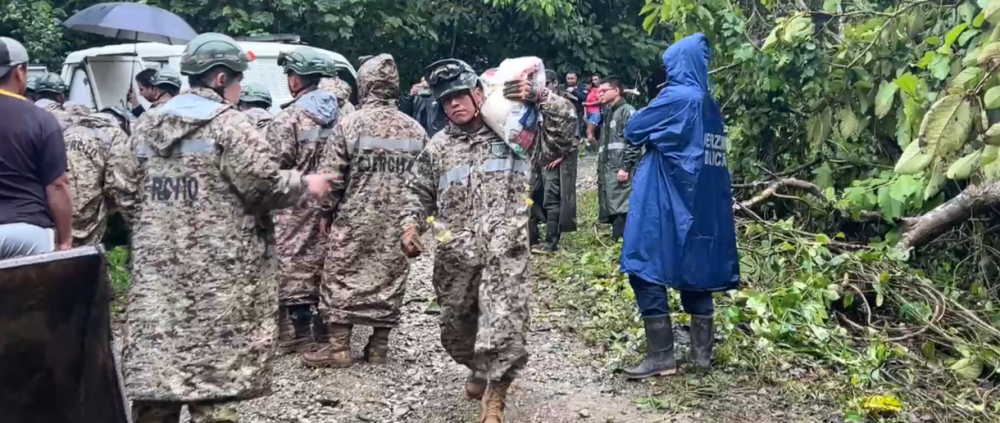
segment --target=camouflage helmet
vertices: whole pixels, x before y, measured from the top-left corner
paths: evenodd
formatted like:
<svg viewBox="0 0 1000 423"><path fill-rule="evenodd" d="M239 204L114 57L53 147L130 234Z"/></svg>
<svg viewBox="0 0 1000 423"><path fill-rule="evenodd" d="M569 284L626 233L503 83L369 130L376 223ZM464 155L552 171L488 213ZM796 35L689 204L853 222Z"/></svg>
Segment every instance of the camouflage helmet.
<svg viewBox="0 0 1000 423"><path fill-rule="evenodd" d="M257 83L248 83L242 85L242 89L239 100L240 102L249 103L265 103L269 108L272 104L272 100L268 89L262 85Z"/></svg>
<svg viewBox="0 0 1000 423"><path fill-rule="evenodd" d="M152 86L169 85L178 89L182 88L181 76L175 69L168 67L163 67L150 79Z"/></svg>
<svg viewBox="0 0 1000 423"><path fill-rule="evenodd" d="M317 75L331 77L337 76L336 66L331 58L315 49L310 47L300 47L289 53L282 52L278 58L278 65L283 67L285 74L292 73L303 76L310 75Z"/></svg>
<svg viewBox="0 0 1000 423"><path fill-rule="evenodd" d="M470 65L461 60L455 59L444 59L430 65L425 69L424 76L435 97L439 99L453 93L465 90L471 90L480 84L479 77Z"/></svg>
<svg viewBox="0 0 1000 423"><path fill-rule="evenodd" d="M36 82L35 91L39 93L44 92L49 92L59 94L65 94L68 89L68 87L59 75L53 73L49 73L38 78Z"/></svg>
<svg viewBox="0 0 1000 423"><path fill-rule="evenodd" d="M237 73L245 72L248 68L249 58L231 37L216 33L205 33L197 36L188 43L181 58L181 75L200 75L217 66L224 66Z"/></svg>
<svg viewBox="0 0 1000 423"><path fill-rule="evenodd" d="M32 92L36 91L37 87L37 82L39 78L36 76L29 76L29 77L26 84L26 89L28 92Z"/></svg>
<svg viewBox="0 0 1000 423"><path fill-rule="evenodd" d="M105 113L114 115L128 122L132 120L133 116L131 112L125 107L120 105L115 105L117 106L107 107L101 110L100 113Z"/></svg>

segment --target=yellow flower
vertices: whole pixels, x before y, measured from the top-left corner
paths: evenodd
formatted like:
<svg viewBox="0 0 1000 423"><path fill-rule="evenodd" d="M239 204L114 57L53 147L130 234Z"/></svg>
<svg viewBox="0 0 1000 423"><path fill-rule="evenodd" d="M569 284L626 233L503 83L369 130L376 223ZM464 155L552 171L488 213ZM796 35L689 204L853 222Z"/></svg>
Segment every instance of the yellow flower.
<svg viewBox="0 0 1000 423"><path fill-rule="evenodd" d="M433 216L429 216L426 218L426 222L428 223L432 223L434 222L434 218Z"/></svg>

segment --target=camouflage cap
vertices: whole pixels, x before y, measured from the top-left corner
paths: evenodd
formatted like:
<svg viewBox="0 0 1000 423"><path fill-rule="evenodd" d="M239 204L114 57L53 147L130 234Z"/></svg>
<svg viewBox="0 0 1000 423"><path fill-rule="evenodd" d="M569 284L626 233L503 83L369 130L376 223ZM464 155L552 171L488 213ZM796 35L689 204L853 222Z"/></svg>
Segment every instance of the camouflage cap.
<svg viewBox="0 0 1000 423"><path fill-rule="evenodd" d="M36 91L38 78L37 76L30 76L27 81L26 86L26 90L30 92L32 92Z"/></svg>
<svg viewBox="0 0 1000 423"><path fill-rule="evenodd" d="M181 75L174 69L170 67L163 67L151 79L151 85L155 86L164 85L169 85L178 89L182 88Z"/></svg>
<svg viewBox="0 0 1000 423"><path fill-rule="evenodd" d="M59 75L53 73L49 73L37 79L35 91L39 93L44 92L49 92L59 94L65 94L68 89L68 87Z"/></svg>
<svg viewBox="0 0 1000 423"><path fill-rule="evenodd" d="M303 76L308 75L317 75L331 77L337 76L336 66L331 58L315 49L310 47L300 47L289 53L282 52L278 58L278 65L283 67L285 73L292 73Z"/></svg>
<svg viewBox="0 0 1000 423"><path fill-rule="evenodd" d="M272 104L272 100L268 89L262 85L257 83L248 83L242 85L242 89L239 100L240 102L251 103L265 103L269 108Z"/></svg>
<svg viewBox="0 0 1000 423"><path fill-rule="evenodd" d="M200 75L217 66L224 66L235 72L241 73L246 71L250 60L234 39L228 36L216 33L205 33L197 36L188 43L181 58L181 75Z"/></svg>
<svg viewBox="0 0 1000 423"><path fill-rule="evenodd" d="M461 60L455 59L445 59L436 62L430 65L425 69L424 76L435 97L439 99L453 93L465 90L470 90L480 84L479 77L469 64Z"/></svg>

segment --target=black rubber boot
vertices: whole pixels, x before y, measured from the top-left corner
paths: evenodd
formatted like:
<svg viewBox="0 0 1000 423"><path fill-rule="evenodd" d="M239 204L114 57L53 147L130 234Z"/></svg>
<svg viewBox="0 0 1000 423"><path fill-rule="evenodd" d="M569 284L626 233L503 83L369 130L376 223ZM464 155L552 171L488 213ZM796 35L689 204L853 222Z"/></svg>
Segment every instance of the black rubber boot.
<svg viewBox="0 0 1000 423"><path fill-rule="evenodd" d="M612 241L617 242L623 237L624 233L625 226L626 220L626 215L615 215L612 221Z"/></svg>
<svg viewBox="0 0 1000 423"><path fill-rule="evenodd" d="M534 246L540 243L540 235L538 227L538 222L533 220L529 222L529 234L530 246Z"/></svg>
<svg viewBox="0 0 1000 423"><path fill-rule="evenodd" d="M691 352L689 357L691 362L700 369L709 369L711 368L714 343L713 316L705 316L691 315Z"/></svg>
<svg viewBox="0 0 1000 423"><path fill-rule="evenodd" d="M655 376L669 376L676 373L677 367L674 355L674 343L671 319L669 314L666 315L643 317L644 325L648 348L647 357L636 367L624 370L626 377L633 380L643 379Z"/></svg>
<svg viewBox="0 0 1000 423"><path fill-rule="evenodd" d="M558 231L558 224L548 224L547 227L555 226L555 230L547 229L546 241L547 245L546 246L547 250L553 252L558 250L558 244L560 240L560 234Z"/></svg>

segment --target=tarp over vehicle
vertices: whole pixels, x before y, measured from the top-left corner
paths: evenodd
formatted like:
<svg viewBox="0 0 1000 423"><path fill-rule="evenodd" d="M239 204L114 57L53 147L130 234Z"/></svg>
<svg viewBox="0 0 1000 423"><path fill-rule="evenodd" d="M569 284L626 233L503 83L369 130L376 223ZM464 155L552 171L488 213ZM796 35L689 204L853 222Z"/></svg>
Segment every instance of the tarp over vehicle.
<svg viewBox="0 0 1000 423"><path fill-rule="evenodd" d="M0 261L0 421L26 423L78 423L91 422L128 423L127 405L111 344L109 293L103 253L95 247L85 247L67 251Z"/></svg>

